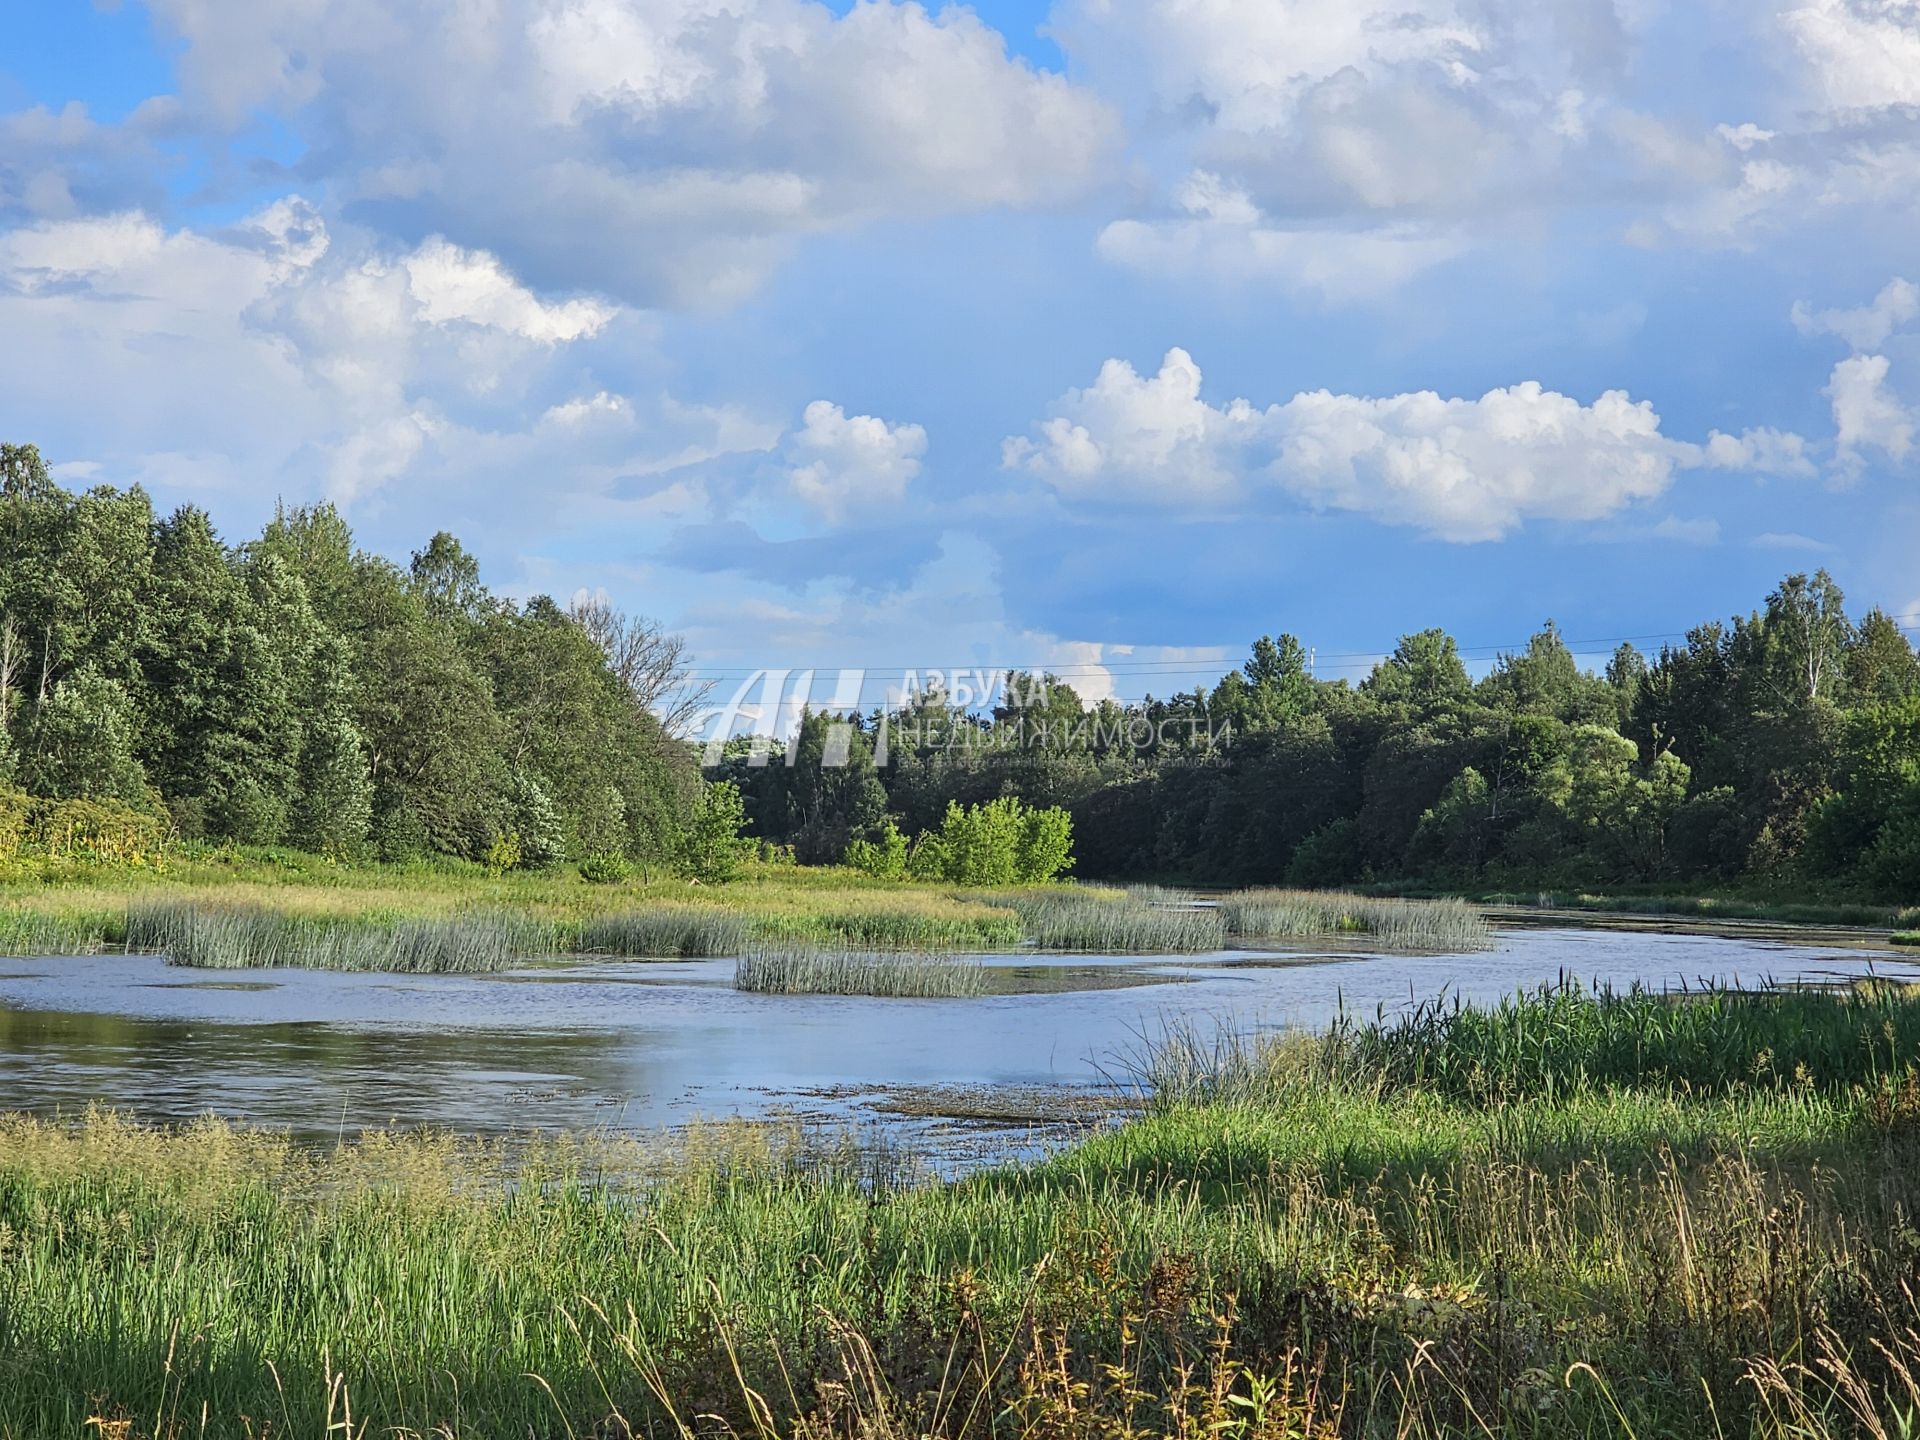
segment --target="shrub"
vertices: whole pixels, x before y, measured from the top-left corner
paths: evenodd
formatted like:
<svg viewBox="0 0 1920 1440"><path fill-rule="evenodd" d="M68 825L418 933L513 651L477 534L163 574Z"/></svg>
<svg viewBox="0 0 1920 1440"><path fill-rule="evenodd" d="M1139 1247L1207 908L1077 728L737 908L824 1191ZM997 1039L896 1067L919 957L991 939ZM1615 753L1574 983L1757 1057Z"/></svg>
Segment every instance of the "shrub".
<svg viewBox="0 0 1920 1440"><path fill-rule="evenodd" d="M737 785L724 781L706 785L681 843L681 861L684 871L693 879L710 884L725 883L734 878L752 843L740 836L746 820L744 802Z"/></svg>
<svg viewBox="0 0 1920 1440"><path fill-rule="evenodd" d="M908 841L890 816L882 827L877 839L856 838L847 848L844 859L846 865L878 879L894 880L904 878L908 867Z"/></svg>
<svg viewBox="0 0 1920 1440"><path fill-rule="evenodd" d="M83 858L138 865L154 863L164 848L166 836L162 822L152 814L115 800L37 800L30 803L27 837L36 848L55 858Z"/></svg>
<svg viewBox="0 0 1920 1440"><path fill-rule="evenodd" d="M1071 868L1071 818L1062 808L1031 809L1012 796L966 807L950 801L939 832L923 836L908 860L908 870L917 878L941 879L960 884L991 887L1043 883Z"/></svg>
<svg viewBox="0 0 1920 1440"><path fill-rule="evenodd" d="M16 855L25 836L31 803L26 793L0 783L0 863Z"/></svg>
<svg viewBox="0 0 1920 1440"><path fill-rule="evenodd" d="M619 884L631 878L634 866L624 857L617 854L601 852L585 856L578 862L577 871L583 879L592 884L607 885Z"/></svg>

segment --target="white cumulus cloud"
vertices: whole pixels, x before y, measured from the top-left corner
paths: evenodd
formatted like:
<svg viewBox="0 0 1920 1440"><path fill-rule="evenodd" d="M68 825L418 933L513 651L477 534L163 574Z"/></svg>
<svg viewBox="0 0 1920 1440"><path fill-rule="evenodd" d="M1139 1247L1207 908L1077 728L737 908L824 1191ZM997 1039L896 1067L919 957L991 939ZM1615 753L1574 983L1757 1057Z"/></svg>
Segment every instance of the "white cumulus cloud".
<svg viewBox="0 0 1920 1440"><path fill-rule="evenodd" d="M832 523L839 523L855 513L898 503L905 496L908 484L919 472L928 441L924 428L917 424L894 424L870 415L848 416L839 405L817 399L805 408L802 428L791 437L787 451L792 462L785 476L794 494Z"/></svg>
<svg viewBox="0 0 1920 1440"><path fill-rule="evenodd" d="M1066 393L1030 436L1008 438L1002 460L1077 499L1114 499L1171 506L1243 503L1270 489L1316 507L1356 512L1460 542L1495 540L1530 519L1597 520L1664 493L1677 469L1707 465L1800 472L1805 464L1800 439L1770 430L1712 436L1704 447L1670 439L1650 404L1610 390L1588 404L1530 381L1469 398L1446 398L1430 391L1375 397L1314 391L1262 408L1240 398L1219 407L1202 398L1200 370L1186 351L1174 349L1155 375L1142 376L1123 360L1108 360L1092 386Z"/></svg>
<svg viewBox="0 0 1920 1440"><path fill-rule="evenodd" d="M537 288L594 289L642 304L730 301L756 286L794 238L873 219L1058 203L1094 179L1115 147L1118 127L1104 103L1076 84L1008 55L1002 36L961 6L931 12L917 4L857 4L842 15L810 0L494 0L452 7L415 0L155 0L153 9L181 38L182 103L200 124L243 129L260 110L273 114L304 144L303 167L333 198L401 234L444 234L452 244L492 252Z"/></svg>
<svg viewBox="0 0 1920 1440"><path fill-rule="evenodd" d="M1857 471L1864 463L1864 451L1877 450L1896 463L1903 461L1911 449L1920 417L1888 388L1889 360L1883 355L1857 355L1837 363L1824 393L1830 398L1836 433L1836 454L1843 471Z"/></svg>
<svg viewBox="0 0 1920 1440"><path fill-rule="evenodd" d="M1898 276L1888 283L1868 306L1814 312L1803 302L1795 303L1791 317L1802 334L1832 333L1843 339L1856 351L1870 351L1884 345L1894 332L1920 315L1920 287Z"/></svg>

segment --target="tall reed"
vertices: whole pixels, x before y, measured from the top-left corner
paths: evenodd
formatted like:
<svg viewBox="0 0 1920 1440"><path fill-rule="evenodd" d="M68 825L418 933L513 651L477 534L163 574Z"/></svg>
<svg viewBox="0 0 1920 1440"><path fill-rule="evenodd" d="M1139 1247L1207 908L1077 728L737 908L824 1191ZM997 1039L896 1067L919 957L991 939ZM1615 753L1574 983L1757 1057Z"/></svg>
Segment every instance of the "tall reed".
<svg viewBox="0 0 1920 1440"><path fill-rule="evenodd" d="M34 910L12 909L0 912L0 956L16 957L82 955L98 952L102 943L102 929L96 922L77 916L45 914Z"/></svg>
<svg viewBox="0 0 1920 1440"><path fill-rule="evenodd" d="M552 923L518 912L474 912L450 917L391 920L292 915L258 908L197 905L189 902L139 902L128 908L128 948L161 952L171 964L207 968L297 967L322 969L422 973L471 973L502 970L529 958L555 954L564 948L562 931Z"/></svg>
<svg viewBox="0 0 1920 1440"><path fill-rule="evenodd" d="M1426 951L1459 951L1491 948L1495 932L1479 910L1458 899L1420 900L1363 897L1341 892L1256 889L1229 896L1219 904L1229 934L1248 939L1311 938L1346 935L1362 935L1383 948Z"/></svg>
<svg viewBox="0 0 1920 1440"><path fill-rule="evenodd" d="M983 995L988 987L985 966L974 957L922 952L865 952L797 946L756 947L741 955L736 965L735 987L744 991L787 995L810 994L912 998L963 998Z"/></svg>
<svg viewBox="0 0 1920 1440"><path fill-rule="evenodd" d="M697 906L659 906L648 909L588 918L580 922L573 943L580 952L635 958L642 957L710 958L739 954L748 934L748 918L737 912Z"/></svg>
<svg viewBox="0 0 1920 1440"><path fill-rule="evenodd" d="M994 893L993 902L1014 909L1021 917L1026 938L1041 950L1101 954L1202 953L1224 948L1227 931L1216 909L1143 902L1117 890L1078 886L1053 889Z"/></svg>

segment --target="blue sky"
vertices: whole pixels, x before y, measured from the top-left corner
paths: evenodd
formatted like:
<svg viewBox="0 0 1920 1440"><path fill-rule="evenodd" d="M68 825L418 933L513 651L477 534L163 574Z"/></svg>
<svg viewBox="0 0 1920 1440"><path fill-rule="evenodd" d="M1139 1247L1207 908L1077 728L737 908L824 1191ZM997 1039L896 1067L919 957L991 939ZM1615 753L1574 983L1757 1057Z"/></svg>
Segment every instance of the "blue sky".
<svg viewBox="0 0 1920 1440"><path fill-rule="evenodd" d="M1402 631L1441 623L1484 659L1552 618L1595 651L1754 607L1784 572L1826 565L1855 601L1920 619L1920 8L1905 0L1067 0L930 9L878 0L498 0L462 7L416 0L13 1L0 24L0 434L37 442L69 483L146 484L161 505L202 504L237 538L285 501L339 503L365 543L400 558L440 527L460 534L507 593L599 591L683 630L714 671L806 666L1053 665L1091 694L1184 688L1238 660L1255 635L1289 629L1356 678Z"/></svg>

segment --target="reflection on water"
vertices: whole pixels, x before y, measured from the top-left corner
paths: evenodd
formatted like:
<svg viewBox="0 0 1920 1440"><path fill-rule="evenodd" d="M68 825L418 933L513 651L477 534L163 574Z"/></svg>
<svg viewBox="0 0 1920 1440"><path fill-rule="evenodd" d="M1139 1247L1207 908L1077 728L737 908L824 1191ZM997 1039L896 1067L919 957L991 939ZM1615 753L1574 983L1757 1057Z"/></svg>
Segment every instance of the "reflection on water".
<svg viewBox="0 0 1920 1440"><path fill-rule="evenodd" d="M1868 973L1916 974L1912 958L1751 939L1579 930L1513 930L1492 953L1423 957L1236 952L1180 959L995 957L997 992L973 1001L761 996L731 989L732 961L551 963L496 976L395 976L282 970L211 974L169 967L151 955L0 961L0 1109L71 1112L99 1102L155 1120L180 1120L208 1111L322 1138L371 1126L424 1124L477 1133L609 1127L638 1128L787 1107L858 1115L886 1090L1093 1088L1124 1068L1126 1055L1171 1022L1246 1027L1323 1024L1341 1005L1366 1014L1446 991L1487 999L1567 973L1608 984L1829 980Z"/></svg>

